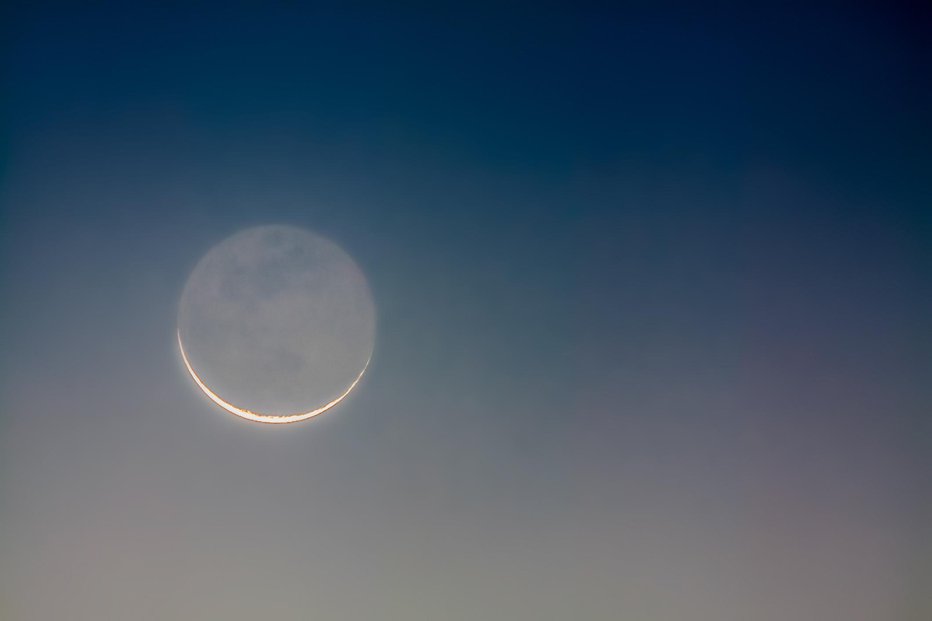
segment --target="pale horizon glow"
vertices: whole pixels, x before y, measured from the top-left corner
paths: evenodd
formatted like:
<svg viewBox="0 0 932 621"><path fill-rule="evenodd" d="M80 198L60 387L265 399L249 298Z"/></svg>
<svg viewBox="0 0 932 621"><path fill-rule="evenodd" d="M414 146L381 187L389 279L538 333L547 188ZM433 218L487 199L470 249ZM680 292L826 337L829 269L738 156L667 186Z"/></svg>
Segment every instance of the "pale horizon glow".
<svg viewBox="0 0 932 621"><path fill-rule="evenodd" d="M196 373L186 355L180 334L180 329L176 332L179 349L186 368L197 385L214 403L230 413L250 421L269 424L284 424L300 422L314 417L330 409L338 404L352 391L362 378L371 360L371 353L359 374L343 393L323 406L307 412L285 415L277 415L257 413L247 409L240 408L224 400L207 386Z"/></svg>

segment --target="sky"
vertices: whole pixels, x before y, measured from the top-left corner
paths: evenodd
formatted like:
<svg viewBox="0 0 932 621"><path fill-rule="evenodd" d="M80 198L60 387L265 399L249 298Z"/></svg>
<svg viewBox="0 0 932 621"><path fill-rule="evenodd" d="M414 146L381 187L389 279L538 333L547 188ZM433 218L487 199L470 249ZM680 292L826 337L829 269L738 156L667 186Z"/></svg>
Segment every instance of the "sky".
<svg viewBox="0 0 932 621"><path fill-rule="evenodd" d="M303 5L299 3L85 3L81 6L6 2L0 22L0 162L0 618L7 620L461 620L920 621L932 615L932 109L928 12L897 4L763 9L574 6L549 2L531 9ZM186 375L174 340L180 294L193 267L212 246L242 229L266 223L303 227L339 243L367 274L378 318L374 354L363 381L340 406L303 425L264 426L237 419L211 404Z"/></svg>

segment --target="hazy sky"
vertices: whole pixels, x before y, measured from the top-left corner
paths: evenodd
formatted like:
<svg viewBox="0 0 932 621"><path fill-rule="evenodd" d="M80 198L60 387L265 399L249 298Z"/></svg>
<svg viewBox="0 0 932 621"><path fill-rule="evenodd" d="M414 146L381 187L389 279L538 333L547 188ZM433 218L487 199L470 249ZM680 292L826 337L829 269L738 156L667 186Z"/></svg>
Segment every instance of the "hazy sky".
<svg viewBox="0 0 932 621"><path fill-rule="evenodd" d="M27 2L2 14L2 174L0 184L0 616L4 621L325 620L924 621L932 616L932 165L929 15L896 8L779 11L535 9L525 12L299 8L297 4L87 3L81 10ZM244 228L269 222L305 227L334 240L353 256L369 279L378 316L375 353L365 379L340 407L299 426L263 427L214 408L185 375L174 340L179 295L193 266L215 243Z"/></svg>

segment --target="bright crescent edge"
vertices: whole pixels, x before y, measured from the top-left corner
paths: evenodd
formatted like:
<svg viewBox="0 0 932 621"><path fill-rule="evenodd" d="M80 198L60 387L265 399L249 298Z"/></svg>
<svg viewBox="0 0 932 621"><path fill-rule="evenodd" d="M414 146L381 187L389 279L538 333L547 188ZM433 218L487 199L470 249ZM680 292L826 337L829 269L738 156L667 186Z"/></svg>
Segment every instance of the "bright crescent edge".
<svg viewBox="0 0 932 621"><path fill-rule="evenodd" d="M246 409L239 408L225 401L204 384L193 368L188 359L178 329L177 334L178 346L184 363L191 377L202 391L216 404L230 413L240 417L254 422L270 424L284 424L300 422L316 416L330 409L338 404L352 391L362 378L371 360L371 354L360 373L342 394L328 403L316 409L306 412L287 415L270 415L257 413Z"/></svg>

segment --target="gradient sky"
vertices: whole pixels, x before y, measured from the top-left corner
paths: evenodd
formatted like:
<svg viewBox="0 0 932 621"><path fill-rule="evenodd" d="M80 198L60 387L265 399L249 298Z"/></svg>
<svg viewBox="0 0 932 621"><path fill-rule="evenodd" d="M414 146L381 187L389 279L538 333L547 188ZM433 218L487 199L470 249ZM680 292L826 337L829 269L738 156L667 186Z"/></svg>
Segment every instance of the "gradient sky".
<svg viewBox="0 0 932 621"><path fill-rule="evenodd" d="M929 14L899 8L735 10L559 9L487 11L298 8L298 4L89 3L80 9L30 2L3 12L0 215L0 616L4 621L325 620L924 621L932 616L932 137ZM184 374L174 340L178 299L191 268L213 244L246 227L270 222L306 227L339 242L369 276L379 318L375 354L367 377L343 405L310 423L273 429L236 419L211 405Z"/></svg>

